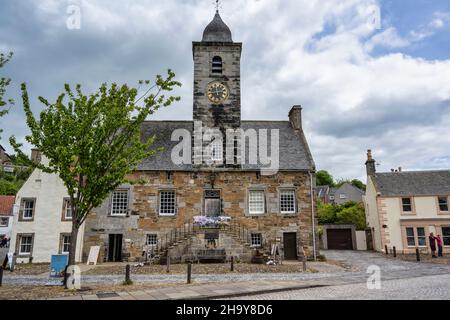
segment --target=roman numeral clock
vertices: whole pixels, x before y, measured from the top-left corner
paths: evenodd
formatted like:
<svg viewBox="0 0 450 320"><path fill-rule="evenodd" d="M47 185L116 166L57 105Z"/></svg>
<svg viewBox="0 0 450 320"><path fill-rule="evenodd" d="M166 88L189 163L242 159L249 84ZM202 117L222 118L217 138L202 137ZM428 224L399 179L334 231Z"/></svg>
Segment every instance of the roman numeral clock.
<svg viewBox="0 0 450 320"><path fill-rule="evenodd" d="M211 103L218 104L222 103L228 98L229 94L229 90L228 87L224 84L218 81L214 81L207 86L206 90L206 94Z"/></svg>

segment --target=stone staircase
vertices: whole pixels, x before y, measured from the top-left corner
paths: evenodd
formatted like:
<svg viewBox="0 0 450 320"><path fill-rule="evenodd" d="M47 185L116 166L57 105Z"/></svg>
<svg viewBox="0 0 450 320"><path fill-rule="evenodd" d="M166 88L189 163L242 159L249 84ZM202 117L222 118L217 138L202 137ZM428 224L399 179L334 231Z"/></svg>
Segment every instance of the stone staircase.
<svg viewBox="0 0 450 320"><path fill-rule="evenodd" d="M225 260L229 260L233 257L239 261L250 262L255 256L256 251L258 250L260 259L266 259L269 254L269 250L265 244L260 248L256 249L251 246L251 232L241 225L236 223L213 228L208 227L204 228L195 226L191 224L186 224L181 228L173 229L161 238L161 243L157 247L153 249L153 257L161 263L166 263L168 257L170 257L171 263L175 263L191 261L197 261L197 252L211 247L221 250L225 249L226 255ZM211 236L213 233L214 245L211 244Z"/></svg>

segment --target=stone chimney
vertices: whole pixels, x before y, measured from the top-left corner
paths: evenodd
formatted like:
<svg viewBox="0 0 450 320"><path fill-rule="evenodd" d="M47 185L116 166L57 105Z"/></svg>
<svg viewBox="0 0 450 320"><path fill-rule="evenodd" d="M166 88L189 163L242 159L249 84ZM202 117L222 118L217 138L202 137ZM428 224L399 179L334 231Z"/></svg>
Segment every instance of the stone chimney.
<svg viewBox="0 0 450 320"><path fill-rule="evenodd" d="M293 106L289 113L289 119L291 124L295 131L296 130L301 130L302 128L302 108L300 105L296 105L294 106Z"/></svg>
<svg viewBox="0 0 450 320"><path fill-rule="evenodd" d="M374 159L372 157L372 150L369 149L367 152L367 161L365 162L367 175L370 176L371 176L375 175L376 171L376 163Z"/></svg>
<svg viewBox="0 0 450 320"><path fill-rule="evenodd" d="M36 163L40 163L41 161L41 154L40 150L34 148L32 149L31 150L31 160Z"/></svg>

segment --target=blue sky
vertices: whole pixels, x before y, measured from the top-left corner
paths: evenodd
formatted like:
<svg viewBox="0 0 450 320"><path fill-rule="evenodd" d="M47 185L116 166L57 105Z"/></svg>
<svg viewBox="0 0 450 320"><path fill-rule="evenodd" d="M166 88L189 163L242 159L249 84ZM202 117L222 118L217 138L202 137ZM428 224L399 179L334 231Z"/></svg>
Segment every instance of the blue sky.
<svg viewBox="0 0 450 320"><path fill-rule="evenodd" d="M382 172L400 166L407 170L450 168L450 140L447 136L450 114L450 0L223 0L221 15L232 31L234 40L243 42L242 69L242 119L267 120L285 120L292 105L302 104L304 127L318 169L328 169L338 178L364 178L365 151L371 148ZM34 112L38 112L42 107L37 101L38 95L53 100L62 90L64 83L81 83L86 92L93 92L103 82L115 82L135 85L141 79L150 79L169 68L174 69L183 86L178 92L183 101L155 114L154 119L192 119L192 84L193 78L192 41L200 41L203 30L215 13L212 1L206 0L138 0L132 1L100 0L3 0L0 15L0 51L15 51L14 59L0 73L13 79L7 94L18 101L8 116L0 120L3 131L1 144L11 151L7 138L15 134L22 142L27 130L20 101L19 83L27 82ZM81 10L81 29L69 30L66 25L68 5L77 5ZM372 28L373 8L380 8L381 29Z"/></svg>

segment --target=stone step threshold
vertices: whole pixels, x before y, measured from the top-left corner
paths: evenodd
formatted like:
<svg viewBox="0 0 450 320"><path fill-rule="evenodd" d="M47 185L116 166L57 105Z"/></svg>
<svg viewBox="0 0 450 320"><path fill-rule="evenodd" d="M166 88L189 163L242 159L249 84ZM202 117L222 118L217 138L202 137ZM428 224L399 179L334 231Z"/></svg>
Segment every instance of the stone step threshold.
<svg viewBox="0 0 450 320"><path fill-rule="evenodd" d="M309 289L330 286L323 284L284 285L282 284L269 285L271 284L257 284L249 285L253 288L236 289L236 286L232 287L216 287L213 289L209 286L205 286L189 287L181 289L152 289L139 291L123 292L107 292L90 295L78 295L67 297L54 298L49 300L210 300L217 299L236 298L245 296L254 295Z"/></svg>

